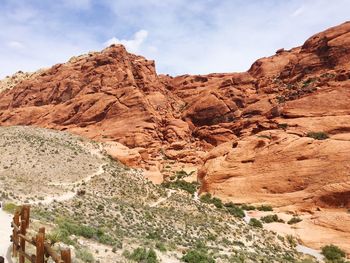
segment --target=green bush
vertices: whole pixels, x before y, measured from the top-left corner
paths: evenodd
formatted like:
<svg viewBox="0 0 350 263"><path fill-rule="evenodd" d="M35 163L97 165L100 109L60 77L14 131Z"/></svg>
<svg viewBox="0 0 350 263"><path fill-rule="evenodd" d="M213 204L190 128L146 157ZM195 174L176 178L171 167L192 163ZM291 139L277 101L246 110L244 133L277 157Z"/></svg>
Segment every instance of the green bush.
<svg viewBox="0 0 350 263"><path fill-rule="evenodd" d="M80 249L76 251L76 257L80 259L84 262L91 263L95 262L93 255L87 250L85 249Z"/></svg>
<svg viewBox="0 0 350 263"><path fill-rule="evenodd" d="M245 216L244 211L239 207L231 202L225 204L226 209L230 214L236 216L234 217L243 218Z"/></svg>
<svg viewBox="0 0 350 263"><path fill-rule="evenodd" d="M200 197L200 201L204 203L211 203L211 197L212 197L210 193L207 193L205 194Z"/></svg>
<svg viewBox="0 0 350 263"><path fill-rule="evenodd" d="M241 209L248 211L253 210L257 209L256 208L255 206L251 205L243 204L242 206L241 204Z"/></svg>
<svg viewBox="0 0 350 263"><path fill-rule="evenodd" d="M291 225L291 224L295 224L300 222L303 220L301 218L297 217L295 217L295 216L291 218L287 223Z"/></svg>
<svg viewBox="0 0 350 263"><path fill-rule="evenodd" d="M295 236L289 235L287 235L286 238L290 246L294 248L295 247L296 247L298 243L297 242L294 237Z"/></svg>
<svg viewBox="0 0 350 263"><path fill-rule="evenodd" d="M279 216L275 214L271 215L268 215L260 218L261 221L265 223L269 223L276 222L284 223L284 220L283 220L277 217Z"/></svg>
<svg viewBox="0 0 350 263"><path fill-rule="evenodd" d="M3 210L7 212L8 213L14 214L17 210L20 210L20 207L13 203L4 203L3 206Z"/></svg>
<svg viewBox="0 0 350 263"><path fill-rule="evenodd" d="M174 181L166 182L162 183L162 186L166 188L177 189L181 189L188 192L188 193L193 194L197 191L198 183L194 182L189 182L182 180L176 180L178 181Z"/></svg>
<svg viewBox="0 0 350 263"><path fill-rule="evenodd" d="M222 199L220 199L216 197L212 197L210 193L207 193L205 194L200 197L200 201L204 203L213 204L218 208L223 208L223 204L221 200Z"/></svg>
<svg viewBox="0 0 350 263"><path fill-rule="evenodd" d="M309 86L309 85L317 80L316 78L310 78L306 80L303 82L303 87L305 87Z"/></svg>
<svg viewBox="0 0 350 263"><path fill-rule="evenodd" d="M191 263L215 263L215 261L208 253L205 249L193 249L188 251L187 252L184 256L183 256L181 260L184 262Z"/></svg>
<svg viewBox="0 0 350 263"><path fill-rule="evenodd" d="M332 245L329 245L322 247L322 253L325 257L327 259L333 261L339 262L339 260L342 260L345 256L346 255L345 252L338 247L334 245L330 244Z"/></svg>
<svg viewBox="0 0 350 263"><path fill-rule="evenodd" d="M54 240L58 238L60 242L61 241L67 244L71 243L69 236L72 235L81 236L90 239L94 239L99 242L105 244L114 246L115 242L113 238L105 234L103 230L85 225L82 225L68 219L60 218L62 219L57 220L57 228L53 231L52 236Z"/></svg>
<svg viewBox="0 0 350 263"><path fill-rule="evenodd" d="M160 230L154 230L156 231L152 231L148 233L146 237L147 239L160 240L162 238L162 234Z"/></svg>
<svg viewBox="0 0 350 263"><path fill-rule="evenodd" d="M167 249L166 248L164 244L165 243L157 242L155 246L156 248L157 249L162 252L166 252Z"/></svg>
<svg viewBox="0 0 350 263"><path fill-rule="evenodd" d="M259 220L255 218L251 218L249 222L249 225L255 227L259 228L263 228L263 225L260 220Z"/></svg>
<svg viewBox="0 0 350 263"><path fill-rule="evenodd" d="M273 211L273 210L272 206L268 205L262 205L258 207L257 206L257 210L262 211Z"/></svg>
<svg viewBox="0 0 350 263"><path fill-rule="evenodd" d="M324 132L310 132L307 134L307 138L308 137L318 140L324 140L329 138L328 134Z"/></svg>
<svg viewBox="0 0 350 263"><path fill-rule="evenodd" d="M175 176L178 180L182 179L191 175L196 171L192 171L189 173L185 172L187 171L181 170L180 171L176 171Z"/></svg>
<svg viewBox="0 0 350 263"><path fill-rule="evenodd" d="M143 247L138 247L140 248L136 248L131 254L127 253L125 253L128 259L138 262L143 263L157 263L159 262L157 258L157 256L154 250L152 249L147 249Z"/></svg>
<svg viewBox="0 0 350 263"><path fill-rule="evenodd" d="M55 228L57 229L55 229L47 235L47 239L50 240L51 244L56 244L54 243L62 242L68 245L75 245L75 242L69 238L70 234L67 230L63 229Z"/></svg>
<svg viewBox="0 0 350 263"><path fill-rule="evenodd" d="M213 197L211 201L211 203L215 205L216 208L222 208L223 206L221 199L217 198L218 197Z"/></svg>

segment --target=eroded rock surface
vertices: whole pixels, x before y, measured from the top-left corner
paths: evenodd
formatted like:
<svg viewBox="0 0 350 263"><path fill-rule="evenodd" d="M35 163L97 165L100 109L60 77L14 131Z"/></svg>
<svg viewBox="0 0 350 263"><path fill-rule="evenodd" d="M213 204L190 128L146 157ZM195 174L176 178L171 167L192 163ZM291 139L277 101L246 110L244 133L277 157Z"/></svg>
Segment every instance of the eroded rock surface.
<svg viewBox="0 0 350 263"><path fill-rule="evenodd" d="M289 50L279 49L274 56L257 60L247 72L174 77L156 74L154 61L128 53L123 46L112 46L102 51L73 58L65 64L60 64L8 84L1 82L0 107L0 125L30 125L69 131L97 140L111 143L110 154L128 165L145 168L154 181L161 182L164 168L176 162L197 166L199 178L202 184L201 191L208 191L233 202L269 203L275 206L314 213L315 209L338 209L345 212L350 208L350 46L350 21L310 37L302 46ZM312 132L327 135L324 141L310 137ZM338 225L345 235L350 235L348 226ZM337 228L328 222L324 224L331 229Z"/></svg>

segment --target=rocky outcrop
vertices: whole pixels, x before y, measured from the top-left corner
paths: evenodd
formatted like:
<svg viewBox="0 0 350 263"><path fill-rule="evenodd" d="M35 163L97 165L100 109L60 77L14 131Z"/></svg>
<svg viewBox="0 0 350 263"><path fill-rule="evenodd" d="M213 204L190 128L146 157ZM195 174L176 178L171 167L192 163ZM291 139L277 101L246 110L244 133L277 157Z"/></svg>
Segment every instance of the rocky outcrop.
<svg viewBox="0 0 350 263"><path fill-rule="evenodd" d="M202 183L202 191L210 191L233 199L252 202L264 200L279 205L290 203L299 203L308 195L307 203L318 205L334 204L331 190L323 190L325 185L346 183L346 172L338 167L346 167L348 151L344 147L349 139L350 51L350 23L348 22L312 36L300 47L289 50L279 49L274 56L257 60L247 72L174 77L156 74L154 61L127 52L122 45L114 45L102 51L72 58L67 62L22 78L17 81L2 82L2 87L8 88L0 94L0 125L31 125L69 131L97 140L113 144L109 148L111 155L128 165L142 167L160 174L164 167L176 162L202 167L199 173ZM321 142L305 137L310 132L325 132L331 137ZM343 187L334 192L334 197L347 198L347 188ZM316 181L332 171L335 175ZM312 199L307 193L314 193Z"/></svg>
<svg viewBox="0 0 350 263"><path fill-rule="evenodd" d="M293 211L306 211L319 214L325 209L336 209L338 213L345 213L350 207L350 183L349 179L350 137L350 21L312 36L301 46L289 50L279 49L275 55L257 60L247 72L174 77L156 74L154 61L128 53L122 45L114 45L102 51L72 58L67 62L33 74L19 73L0 82L0 126L30 125L69 131L106 143L106 151L113 157L130 166L146 168L145 176L158 183L171 174L170 166L183 168L187 165L199 168L198 175L201 182L201 192L208 191L232 202L267 203ZM336 231L343 231L342 237L347 239L349 224L333 226L320 218L319 222Z"/></svg>

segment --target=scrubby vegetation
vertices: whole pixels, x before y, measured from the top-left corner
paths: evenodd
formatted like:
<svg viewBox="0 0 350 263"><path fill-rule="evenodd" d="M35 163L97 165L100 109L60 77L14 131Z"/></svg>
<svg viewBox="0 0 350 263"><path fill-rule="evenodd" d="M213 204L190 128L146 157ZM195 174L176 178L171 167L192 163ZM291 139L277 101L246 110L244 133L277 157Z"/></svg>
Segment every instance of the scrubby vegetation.
<svg viewBox="0 0 350 263"><path fill-rule="evenodd" d="M143 263L158 263L157 255L153 249L148 249L143 247L139 247L135 249L134 249L132 253L131 253L127 251L124 252L124 256L129 259L136 262Z"/></svg>
<svg viewBox="0 0 350 263"><path fill-rule="evenodd" d="M4 202L3 207L2 209L7 212L13 214L18 210L21 208L16 205L16 204L8 202L9 203L5 203Z"/></svg>
<svg viewBox="0 0 350 263"><path fill-rule="evenodd" d="M252 220L250 225L241 219L244 215L244 209L249 210L255 209L255 206L221 202L223 201L206 193L198 200L192 196L197 187L196 183L188 183L184 179L191 174L180 171L174 174L168 185L158 186L146 180L140 171L124 167L100 151L99 147L90 143L93 154L84 145L85 141L49 132L44 140L40 133L35 133L22 139L29 144L27 153L35 152L43 166L35 173L36 177L43 167L55 167L59 161L68 165L73 174L68 176L63 168L55 178L63 184L56 186L57 181L50 181L51 178L41 178L40 190L53 191L58 195L69 193L71 197L62 201L54 201L49 204L39 202L31 207L31 217L34 221L39 220L41 225L47 223L47 238L57 247L62 243L73 246L77 257L77 263L86 262L112 262L116 258L122 262L136 261L151 262L170 259L188 261L202 259L206 262L230 263L235 262L292 262L300 256L286 240L279 239L275 234L260 227ZM15 193L2 193L7 199L20 200ZM35 201L44 200L44 196L37 195ZM98 170L98 175L86 179L87 174L95 174ZM2 164L11 168L11 161ZM68 156L60 157L61 151ZM53 156L55 161L45 159ZM3 143L9 143L16 136ZM284 258L288 253L288 261ZM200 242L204 246L197 246ZM44 144L47 139L50 143Z"/></svg>
<svg viewBox="0 0 350 263"><path fill-rule="evenodd" d="M88 263L92 263L95 262L94 258L92 254L92 253L85 249L78 249L76 252L76 257L80 259L84 262Z"/></svg>
<svg viewBox="0 0 350 263"><path fill-rule="evenodd" d="M252 205L244 204L242 206L241 204L241 209L244 210L248 211L255 210L256 210L256 207Z"/></svg>
<svg viewBox="0 0 350 263"><path fill-rule="evenodd" d="M184 256L182 257L182 261L188 263L215 263L215 261L212 256L208 254L208 248L203 245L204 244L198 243L195 249L188 250Z"/></svg>
<svg viewBox="0 0 350 263"><path fill-rule="evenodd" d="M249 222L249 226L250 224L251 226L259 228L263 228L263 225L260 220L259 220L255 218L251 218Z"/></svg>
<svg viewBox="0 0 350 263"><path fill-rule="evenodd" d="M274 214L273 215L269 215L261 217L260 220L265 223L269 223L276 222L284 223L284 220L281 219L277 216L279 215Z"/></svg>
<svg viewBox="0 0 350 263"><path fill-rule="evenodd" d="M177 189L181 189L191 194L193 194L197 191L198 185L198 183L194 182L189 182L182 180L178 180L174 181L170 181L164 182L163 181L162 186L166 188Z"/></svg>
<svg viewBox="0 0 350 263"><path fill-rule="evenodd" d="M273 211L273 210L272 206L268 205L262 205L258 207L257 206L257 210L262 211Z"/></svg>
<svg viewBox="0 0 350 263"><path fill-rule="evenodd" d="M322 253L325 257L328 260L333 263L338 263L345 262L344 257L345 259L345 252L338 247L334 245L331 244L331 245L324 246L322 249Z"/></svg>
<svg viewBox="0 0 350 263"><path fill-rule="evenodd" d="M295 224L300 222L303 220L301 218L294 216L287 222L287 223L291 225L291 224Z"/></svg>
<svg viewBox="0 0 350 263"><path fill-rule="evenodd" d="M307 137L308 137L318 140L324 140L329 138L328 134L324 132L309 132L308 134L307 132Z"/></svg>
<svg viewBox="0 0 350 263"><path fill-rule="evenodd" d="M241 218L243 218L245 215L243 209L236 205L231 202L230 203L226 203L225 206L228 212L236 217Z"/></svg>
<svg viewBox="0 0 350 263"><path fill-rule="evenodd" d="M216 197L212 197L210 193L207 193L203 195L200 198L201 202L209 204L213 204L216 208L223 208L223 204L221 200L222 199L220 199Z"/></svg>

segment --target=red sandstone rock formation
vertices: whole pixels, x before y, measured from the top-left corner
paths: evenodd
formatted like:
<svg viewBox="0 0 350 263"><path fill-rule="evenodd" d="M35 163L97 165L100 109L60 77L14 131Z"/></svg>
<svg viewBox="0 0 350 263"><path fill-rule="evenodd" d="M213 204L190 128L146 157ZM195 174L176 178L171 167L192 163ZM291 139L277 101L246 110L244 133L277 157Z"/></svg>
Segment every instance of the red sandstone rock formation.
<svg viewBox="0 0 350 263"><path fill-rule="evenodd" d="M124 146L111 148L112 155L129 165L146 167L157 166L160 170L164 159L201 166L199 175L202 182L202 191L210 191L232 199L251 202L269 202L280 205L305 203L322 207L349 207L349 174L348 170L350 131L350 23L348 22L315 35L306 41L303 46L288 50L280 49L274 56L257 60L247 72L173 77L166 75L157 75L153 61L126 52L123 46L112 46L102 51L73 58L65 64L59 64L13 83L0 96L0 125L31 125L70 131L96 140L120 143ZM319 142L306 137L307 132L327 132L331 138ZM119 151L125 146L132 148L130 159ZM6 89L6 82L2 82L2 89Z"/></svg>
<svg viewBox="0 0 350 263"><path fill-rule="evenodd" d="M162 164L167 160L201 166L198 174L202 184L202 191L207 191L236 202L268 203L283 207L293 207L299 211L334 208L341 209L350 209L350 21L315 35L306 41L303 46L287 50L281 49L273 56L257 60L246 73L237 73L171 77L167 75L157 75L153 61L126 52L123 46L112 46L102 51L73 58L67 62L22 78L11 78L1 82L0 107L0 125L31 125L69 131L97 140L109 142L106 149L112 156L129 165L149 168L150 177L157 182L161 181ZM330 138L320 141L305 136L310 132L325 132ZM330 213L325 220L317 219L330 225ZM339 230L350 237L346 227ZM335 232L337 227L331 227Z"/></svg>

